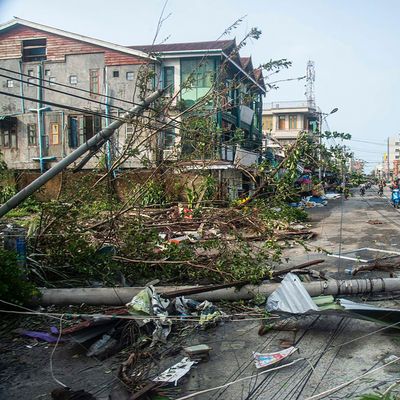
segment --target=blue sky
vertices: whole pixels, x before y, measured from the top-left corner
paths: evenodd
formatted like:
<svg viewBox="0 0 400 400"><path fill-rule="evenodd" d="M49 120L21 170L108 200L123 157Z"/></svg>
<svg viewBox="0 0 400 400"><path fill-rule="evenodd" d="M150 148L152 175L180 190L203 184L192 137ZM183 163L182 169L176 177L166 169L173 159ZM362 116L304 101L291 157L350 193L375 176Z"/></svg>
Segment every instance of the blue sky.
<svg viewBox="0 0 400 400"><path fill-rule="evenodd" d="M305 72L308 59L315 61L316 71L315 93L317 102L323 111L328 112L336 106L340 110L328 118L330 129L351 133L355 139L376 142L372 144L353 141L351 145L357 156L368 161L371 167L380 160L384 151L386 138L400 133L400 128L397 124L398 98L400 91L400 48L398 41L400 34L398 19L400 12L400 1L393 0L214 0L168 0L165 13L172 13L162 26L158 41L169 37L168 42L215 40L233 21L246 14L245 20L233 34L239 40L249 28L256 26L264 32L259 40L248 43L242 54L252 55L254 66L272 59L285 58L293 61L293 68L274 76L280 79L302 76ZM67 30L125 45L151 43L153 38L164 0L116 0L112 2L103 0L66 1L54 0L0 0L0 20L4 22L16 16ZM280 84L280 89L268 93L265 101L290 100L300 100L304 98L304 81L295 81Z"/></svg>

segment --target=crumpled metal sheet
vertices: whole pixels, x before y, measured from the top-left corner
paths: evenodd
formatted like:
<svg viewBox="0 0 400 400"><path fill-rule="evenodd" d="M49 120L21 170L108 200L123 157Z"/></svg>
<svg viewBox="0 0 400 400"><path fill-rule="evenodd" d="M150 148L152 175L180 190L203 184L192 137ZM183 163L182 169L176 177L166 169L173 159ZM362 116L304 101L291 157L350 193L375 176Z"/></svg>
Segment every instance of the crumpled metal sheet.
<svg viewBox="0 0 400 400"><path fill-rule="evenodd" d="M189 372L191 368L197 362L190 360L187 356L179 362L166 370L160 375L153 379L154 382L172 383L176 386L179 379L181 378Z"/></svg>
<svg viewBox="0 0 400 400"><path fill-rule="evenodd" d="M288 273L282 281L280 286L268 297L266 305L266 310L272 312L283 312L293 314L301 314L310 311L319 311L318 307L314 302L302 284L298 276L292 273Z"/></svg>

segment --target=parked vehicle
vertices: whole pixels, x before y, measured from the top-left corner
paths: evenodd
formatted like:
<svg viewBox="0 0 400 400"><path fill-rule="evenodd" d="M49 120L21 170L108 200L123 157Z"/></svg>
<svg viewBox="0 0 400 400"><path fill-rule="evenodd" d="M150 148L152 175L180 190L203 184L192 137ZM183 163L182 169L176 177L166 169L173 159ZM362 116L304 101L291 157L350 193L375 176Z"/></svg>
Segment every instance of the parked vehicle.
<svg viewBox="0 0 400 400"><path fill-rule="evenodd" d="M381 198L383 195L383 185L379 185L378 192L378 194Z"/></svg>

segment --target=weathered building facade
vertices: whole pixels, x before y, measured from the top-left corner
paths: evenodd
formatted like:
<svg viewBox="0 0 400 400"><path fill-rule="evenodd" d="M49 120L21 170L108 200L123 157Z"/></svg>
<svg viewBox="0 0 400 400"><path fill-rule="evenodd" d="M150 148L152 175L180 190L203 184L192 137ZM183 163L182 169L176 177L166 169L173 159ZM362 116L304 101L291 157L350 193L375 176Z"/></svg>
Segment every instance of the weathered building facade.
<svg viewBox="0 0 400 400"><path fill-rule="evenodd" d="M270 137L274 139L282 146L293 143L297 138L300 132L304 131L309 132L317 132L318 126L319 113L316 108L315 105L305 100L306 101L285 101L269 103L265 104L263 111L263 132L267 142Z"/></svg>
<svg viewBox="0 0 400 400"><path fill-rule="evenodd" d="M161 163L178 165L178 170L194 175L206 172L218 179L221 197L234 198L250 191L254 185L242 171L256 165L262 157L262 97L266 92L261 70L253 68L251 57L241 58L234 40L124 47L17 18L0 26L0 79L2 86L0 101L0 151L9 168L19 170L44 171L86 141L139 100L140 77L144 69L154 72L152 82L145 84L152 90L162 87L170 87L164 101L171 104L153 120L152 130L141 129L139 134L130 123L125 123L114 135L105 152L110 163L124 151L129 143L135 150L119 165L119 169L150 168ZM183 127L192 117L197 117L201 127L196 134L202 134L208 149L207 154L198 152L200 136L188 135ZM93 157L83 168L92 170L100 160ZM164 122L166 127L156 130ZM212 130L202 128L202 123Z"/></svg>
<svg viewBox="0 0 400 400"><path fill-rule="evenodd" d="M261 70L253 68L251 58L241 58L234 40L221 40L221 41L135 46L130 47L157 56L161 63L160 83L162 87L169 87L171 102L175 109L169 116L177 120L176 128L168 129L163 133L163 161L180 161L180 167L188 171L208 171L218 179L220 188L225 188L227 197L234 198L241 194L250 192L255 182L249 182L247 176L242 173L241 167L248 168L257 164L262 156L262 97L266 92ZM208 143L202 143L202 137L191 134L181 126L186 121L196 115L213 120L216 134L210 133ZM235 142L235 136L240 132L241 140ZM195 106L206 99L205 105ZM207 152L198 150L207 147Z"/></svg>
<svg viewBox="0 0 400 400"><path fill-rule="evenodd" d="M140 100L134 96L139 69L145 65L155 68L158 62L142 52L20 19L16 19L0 26L0 78L3 94L0 98L0 150L9 168L28 170L44 170L63 157L91 137L111 121L107 115L117 117L120 109L127 109L133 106L127 102L136 102ZM115 136L115 145L117 149L123 147L129 132L129 125L125 124ZM92 159L84 168L93 168L98 160ZM127 166L137 166L140 162L132 158ZM63 108L54 104L63 105L77 110Z"/></svg>

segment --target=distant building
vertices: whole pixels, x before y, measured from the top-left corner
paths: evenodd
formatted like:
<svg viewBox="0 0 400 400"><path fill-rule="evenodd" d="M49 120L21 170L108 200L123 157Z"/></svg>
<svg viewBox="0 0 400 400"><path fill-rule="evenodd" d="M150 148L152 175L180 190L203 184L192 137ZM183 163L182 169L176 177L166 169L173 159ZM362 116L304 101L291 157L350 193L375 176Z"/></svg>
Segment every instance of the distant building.
<svg viewBox="0 0 400 400"><path fill-rule="evenodd" d="M263 108L263 132L265 139L271 137L282 145L292 144L297 138L300 132L304 131L311 132L317 132L318 128L318 112L314 104L307 101L282 101L280 102L274 102L265 104Z"/></svg>
<svg viewBox="0 0 400 400"><path fill-rule="evenodd" d="M376 178L383 178L384 176L384 165L383 163L375 166L374 171L373 173Z"/></svg>
<svg viewBox="0 0 400 400"><path fill-rule="evenodd" d="M350 173L351 172L362 174L364 171L365 162L364 161L360 159L356 159L352 157L349 159L348 168Z"/></svg>
<svg viewBox="0 0 400 400"><path fill-rule="evenodd" d="M389 153L384 156L385 160L384 165L384 169L387 175L397 177L399 174L400 149L400 148L400 135L396 137L389 137L388 147ZM388 168L391 169L388 174Z"/></svg>

